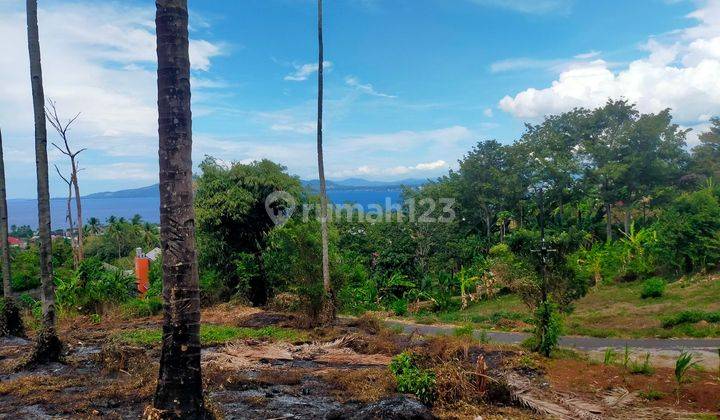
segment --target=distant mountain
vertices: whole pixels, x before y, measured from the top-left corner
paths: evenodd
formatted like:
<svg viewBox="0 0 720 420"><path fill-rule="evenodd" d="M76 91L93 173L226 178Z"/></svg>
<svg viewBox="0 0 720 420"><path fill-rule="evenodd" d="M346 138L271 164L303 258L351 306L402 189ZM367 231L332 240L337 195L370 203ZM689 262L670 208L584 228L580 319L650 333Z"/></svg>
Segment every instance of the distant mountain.
<svg viewBox="0 0 720 420"><path fill-rule="evenodd" d="M399 190L401 186L417 187L428 182L426 180L418 179L405 179L397 181L373 181L360 178L350 178L336 181L330 180L326 180L327 189L337 191L370 190L374 191L393 190ZM108 192L99 192L83 196L84 199L123 198L159 197L159 184L155 184L145 187ZM319 180L302 180L302 185L314 191L319 189Z"/></svg>
<svg viewBox="0 0 720 420"><path fill-rule="evenodd" d="M154 184L149 186L133 189L122 190L111 192L100 192L87 195L82 197L85 199L114 198L129 198L152 197L159 197L159 184Z"/></svg>
<svg viewBox="0 0 720 420"><path fill-rule="evenodd" d="M342 180L327 180L326 185L328 190L335 190L380 189L398 189L402 186L416 187L427 183L427 180L417 179L406 179L395 181L373 181L360 178L350 178ZM312 180L303 180L302 184L306 187L316 190L319 188L319 180L314 179Z"/></svg>

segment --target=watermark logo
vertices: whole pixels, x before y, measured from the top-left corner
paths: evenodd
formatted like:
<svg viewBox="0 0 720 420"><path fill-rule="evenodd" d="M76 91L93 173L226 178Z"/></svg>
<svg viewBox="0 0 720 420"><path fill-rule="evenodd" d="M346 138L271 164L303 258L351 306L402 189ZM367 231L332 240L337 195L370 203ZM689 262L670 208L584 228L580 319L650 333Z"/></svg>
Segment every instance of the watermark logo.
<svg viewBox="0 0 720 420"><path fill-rule="evenodd" d="M416 223L449 223L455 220L456 216L454 206L455 202L454 198L424 198L417 200L413 198L407 199L400 203L394 202L390 197L386 197L383 205L375 203L365 205L357 204L339 204L327 203L327 220L332 221L362 222L373 223L379 222ZM296 209L297 205L295 198L286 191L275 191L265 199L265 207L269 216L276 225L281 226L291 218ZM303 204L301 221L320 220L321 204Z"/></svg>
<svg viewBox="0 0 720 420"><path fill-rule="evenodd" d="M265 202L265 208L268 215L276 226L281 226L287 222L292 216L297 205L295 198L289 193L285 191L275 191L267 196Z"/></svg>

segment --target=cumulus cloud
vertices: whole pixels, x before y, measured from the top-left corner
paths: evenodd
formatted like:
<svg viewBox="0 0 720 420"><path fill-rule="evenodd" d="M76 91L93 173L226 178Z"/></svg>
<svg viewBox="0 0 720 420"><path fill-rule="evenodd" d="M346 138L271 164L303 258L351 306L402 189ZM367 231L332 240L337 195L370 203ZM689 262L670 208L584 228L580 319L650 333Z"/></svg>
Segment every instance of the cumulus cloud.
<svg viewBox="0 0 720 420"><path fill-rule="evenodd" d="M44 84L46 97L55 100L61 113L68 115L83 112L74 127L73 138L79 145L112 152L117 149L141 151L142 147L127 148L127 141L143 139L147 142L157 134L154 15L154 9L126 6L119 3L89 3L53 3L39 10L39 22ZM13 115L4 122L10 142L32 132L32 111L24 9L19 2L9 2L0 7L0 37L3 41L3 53L0 58L0 112L4 115ZM222 53L221 46L204 40L191 40L191 65L194 70L208 70L212 58Z"/></svg>
<svg viewBox="0 0 720 420"><path fill-rule="evenodd" d="M318 63L309 63L300 65L293 64L295 71L285 76L283 80L290 81L303 81L307 80L310 76L317 72L319 68ZM332 62L328 61L323 61L323 71L329 71L332 67Z"/></svg>
<svg viewBox="0 0 720 420"><path fill-rule="evenodd" d="M512 96L506 96L498 102L501 109L518 117L534 119L548 114L562 112L578 106L591 107L601 106L608 98L624 98L636 103L641 112L656 112L670 106L677 120L688 126L700 124L710 116L720 113L720 47L720 1L712 0L688 16L699 21L695 26L667 35L662 41L651 37L642 47L646 54L623 68L615 70L608 62L598 59L575 64L560 72L558 78L547 87L526 89Z"/></svg>
<svg viewBox="0 0 720 420"><path fill-rule="evenodd" d="M391 95L376 91L372 84L365 84L361 83L359 79L354 76L350 75L345 78L345 83L349 86L354 88L359 91L367 94L373 96L381 97L386 98L398 98L394 95Z"/></svg>
<svg viewBox="0 0 720 420"><path fill-rule="evenodd" d="M364 165L356 168L346 169L331 172L331 177L340 178L352 176L367 176L372 178L385 177L405 176L410 175L421 176L428 172L437 172L438 170L447 169L449 165L443 160L439 160L432 162L420 163L409 166L395 166L386 168L370 165Z"/></svg>

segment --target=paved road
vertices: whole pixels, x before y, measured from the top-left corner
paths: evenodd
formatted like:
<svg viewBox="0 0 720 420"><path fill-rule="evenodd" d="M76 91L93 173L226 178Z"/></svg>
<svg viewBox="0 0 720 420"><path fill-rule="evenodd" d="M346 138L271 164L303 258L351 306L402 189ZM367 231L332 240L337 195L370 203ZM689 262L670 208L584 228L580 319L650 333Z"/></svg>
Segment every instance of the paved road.
<svg viewBox="0 0 720 420"><path fill-rule="evenodd" d="M717 353L720 348L720 339L696 339L692 338L672 339L645 338L635 339L613 338L604 338L573 336L565 336L560 338L560 346L585 351L599 351L611 347L620 349L626 346L634 350L655 351L665 351L678 352L682 350ZM455 327L444 325L427 325L404 322L393 320L386 320L387 325L402 327L404 331L408 333L416 331L422 334L449 335L453 333ZM508 332L485 332L492 342L503 344L518 344L528 338L531 334ZM474 335L479 338L482 334L482 330L475 330Z"/></svg>

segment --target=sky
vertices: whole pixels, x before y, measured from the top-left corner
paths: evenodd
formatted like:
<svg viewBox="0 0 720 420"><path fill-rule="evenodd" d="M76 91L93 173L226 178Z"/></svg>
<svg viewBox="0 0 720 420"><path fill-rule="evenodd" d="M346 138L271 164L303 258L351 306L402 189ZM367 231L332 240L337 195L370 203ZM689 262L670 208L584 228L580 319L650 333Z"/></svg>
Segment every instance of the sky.
<svg viewBox="0 0 720 420"><path fill-rule="evenodd" d="M525 123L538 123L543 117L579 106L597 107L610 98L626 98L636 103L640 112L656 112L670 106L677 124L693 129L688 139L691 146L714 115L720 114L720 0L326 0L324 9L325 73L325 162L328 179L356 177L378 180L437 177L456 167L458 161L476 142L493 138L509 144L523 133ZM305 179L317 178L315 134L317 66L316 2L312 0L190 0L193 134L193 161L196 166L206 156L245 163L265 157L285 165L289 172ZM81 114L69 133L72 146L87 149L79 156L82 194L146 186L158 181L154 5L150 0L94 1L40 0L39 24L45 93L65 119ZM34 142L24 0L0 0L0 113L9 199L35 197ZM64 196L66 188L51 166L69 172L68 160L50 145L51 195ZM49 142L60 140L48 124Z"/></svg>

